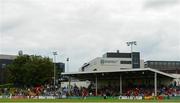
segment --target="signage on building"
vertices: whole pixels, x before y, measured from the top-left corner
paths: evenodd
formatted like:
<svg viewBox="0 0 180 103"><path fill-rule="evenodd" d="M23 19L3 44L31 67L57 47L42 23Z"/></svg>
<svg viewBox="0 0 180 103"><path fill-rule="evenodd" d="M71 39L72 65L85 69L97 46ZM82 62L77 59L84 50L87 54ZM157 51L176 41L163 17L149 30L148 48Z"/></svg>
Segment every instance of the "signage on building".
<svg viewBox="0 0 180 103"><path fill-rule="evenodd" d="M107 60L101 59L100 63L103 64L113 64L118 62L118 60Z"/></svg>

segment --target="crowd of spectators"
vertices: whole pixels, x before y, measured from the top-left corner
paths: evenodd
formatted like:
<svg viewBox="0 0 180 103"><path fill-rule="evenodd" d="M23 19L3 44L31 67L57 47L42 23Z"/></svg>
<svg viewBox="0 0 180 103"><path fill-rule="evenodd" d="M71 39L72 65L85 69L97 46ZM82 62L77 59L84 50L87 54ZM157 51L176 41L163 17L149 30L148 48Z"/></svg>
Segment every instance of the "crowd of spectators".
<svg viewBox="0 0 180 103"><path fill-rule="evenodd" d="M40 96L52 96L59 95L60 93L60 91L58 87L57 86L55 87L52 85L43 85L45 86L40 85L38 86L37 86L29 88L14 88L16 87L12 88L0 88L0 96L4 96L13 97L17 98L15 97L28 98L34 98Z"/></svg>
<svg viewBox="0 0 180 103"><path fill-rule="evenodd" d="M96 95L96 90L94 84L92 83L87 87L78 87L76 84L64 87L59 88L58 86L54 87L53 85L49 85L49 84L42 86L42 85L30 88L1 88L0 91L0 95L3 96L3 95L13 97L17 97L33 98L39 96L56 96L60 98L67 98L71 96L76 96L80 97L85 98L88 96L110 96L114 97L119 96L126 96L129 98L133 96L133 97L142 96L142 97L149 96L154 96L154 88L150 86L151 87L131 87L123 88L123 94L120 94L119 91L119 87L111 85L107 85L97 90L97 94ZM180 96L180 87L178 86L162 86L157 90L158 94L158 95L167 96Z"/></svg>
<svg viewBox="0 0 180 103"><path fill-rule="evenodd" d="M139 87L123 88L123 94L120 94L119 91L119 87L118 87L111 85L103 86L102 88L98 89L97 94L96 93L95 87L94 86L90 84L90 86L86 88L84 87L78 87L75 85L70 87L70 89L69 89L66 87L65 86L62 90L62 94L68 96L83 96L81 97L88 96L110 96L115 97L120 95L123 96L131 97L134 96L132 97L143 96L141 97L150 96L154 96L155 94L154 95L154 90L153 86L145 87ZM157 89L157 95L160 96L160 95L163 96L180 96L180 87L178 86L172 86L174 87L168 86L161 86L161 87Z"/></svg>

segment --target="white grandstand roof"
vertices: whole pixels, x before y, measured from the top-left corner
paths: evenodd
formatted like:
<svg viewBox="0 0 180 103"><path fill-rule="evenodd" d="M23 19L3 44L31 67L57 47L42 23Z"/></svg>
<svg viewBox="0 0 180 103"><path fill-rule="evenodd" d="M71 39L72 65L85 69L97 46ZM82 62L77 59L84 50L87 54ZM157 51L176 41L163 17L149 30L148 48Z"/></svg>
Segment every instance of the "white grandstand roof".
<svg viewBox="0 0 180 103"><path fill-rule="evenodd" d="M91 74L106 73L114 73L117 72L115 73L120 72L129 72L144 71L148 71L155 72L162 75L172 78L179 78L177 76L170 74L157 70L150 68L137 68L135 69L124 69L113 71L95 71L81 72L74 72L62 73L62 75L72 75L83 74L81 75L86 74Z"/></svg>

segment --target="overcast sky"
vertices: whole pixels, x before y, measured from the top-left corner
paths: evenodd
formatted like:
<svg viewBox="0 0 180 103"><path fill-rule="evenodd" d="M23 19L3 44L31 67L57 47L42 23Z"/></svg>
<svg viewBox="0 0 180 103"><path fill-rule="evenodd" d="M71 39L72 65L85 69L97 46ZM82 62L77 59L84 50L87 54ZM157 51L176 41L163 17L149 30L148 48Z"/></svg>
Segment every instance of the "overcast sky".
<svg viewBox="0 0 180 103"><path fill-rule="evenodd" d="M119 49L122 52L130 52L130 47L127 47L126 42L129 41L137 41L138 46L134 46L133 50L141 52L141 58L147 60L180 60L180 0L0 0L0 25L1 23L0 32L0 54L17 54L18 50L23 50L24 53L29 54L33 54L52 57L52 51L58 51L57 62L66 62L66 58L70 57L70 71L78 71L78 69L82 64L102 55L108 51L115 51Z"/></svg>

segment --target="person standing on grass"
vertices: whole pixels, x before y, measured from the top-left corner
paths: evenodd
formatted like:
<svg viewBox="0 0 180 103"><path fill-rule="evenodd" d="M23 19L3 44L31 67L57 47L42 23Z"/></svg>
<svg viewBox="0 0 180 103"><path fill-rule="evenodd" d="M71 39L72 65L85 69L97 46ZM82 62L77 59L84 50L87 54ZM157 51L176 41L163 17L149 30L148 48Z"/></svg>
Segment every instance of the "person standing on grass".
<svg viewBox="0 0 180 103"><path fill-rule="evenodd" d="M131 92L129 91L131 90L128 90L126 96L127 94L127 98L130 99Z"/></svg>
<svg viewBox="0 0 180 103"><path fill-rule="evenodd" d="M107 99L107 96L105 91L103 94L104 99Z"/></svg>
<svg viewBox="0 0 180 103"><path fill-rule="evenodd" d="M82 94L82 98L85 99L86 99L87 94L88 94L86 89L83 87Z"/></svg>

